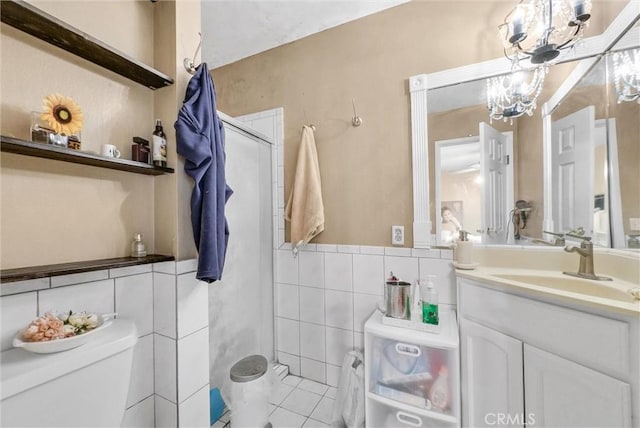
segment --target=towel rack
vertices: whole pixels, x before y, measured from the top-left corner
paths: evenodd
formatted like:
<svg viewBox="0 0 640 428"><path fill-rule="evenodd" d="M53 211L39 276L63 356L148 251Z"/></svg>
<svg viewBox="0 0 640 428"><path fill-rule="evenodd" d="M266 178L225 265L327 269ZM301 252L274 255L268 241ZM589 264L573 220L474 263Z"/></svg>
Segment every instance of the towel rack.
<svg viewBox="0 0 640 428"><path fill-rule="evenodd" d="M201 32L198 32L199 38L199 42L197 46L196 50L193 56L193 60L192 58L184 58L183 63L183 64L185 68L188 73L193 75L196 71L197 66L196 66L194 61L197 56L199 51L200 51L202 41L202 37Z"/></svg>

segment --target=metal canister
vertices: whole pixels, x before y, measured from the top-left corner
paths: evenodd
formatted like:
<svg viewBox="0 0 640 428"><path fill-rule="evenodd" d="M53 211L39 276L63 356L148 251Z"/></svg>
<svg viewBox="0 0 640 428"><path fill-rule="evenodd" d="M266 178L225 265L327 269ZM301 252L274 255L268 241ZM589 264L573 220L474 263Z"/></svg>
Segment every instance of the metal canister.
<svg viewBox="0 0 640 428"><path fill-rule="evenodd" d="M386 280L385 291L386 315L394 318L410 320L411 294L411 284L407 282L398 280Z"/></svg>

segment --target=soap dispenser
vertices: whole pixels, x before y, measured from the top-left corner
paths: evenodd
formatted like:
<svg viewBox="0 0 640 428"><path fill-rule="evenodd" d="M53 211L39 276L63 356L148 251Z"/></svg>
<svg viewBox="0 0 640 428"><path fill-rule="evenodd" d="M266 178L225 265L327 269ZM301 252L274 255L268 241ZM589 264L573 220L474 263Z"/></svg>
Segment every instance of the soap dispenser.
<svg viewBox="0 0 640 428"><path fill-rule="evenodd" d="M439 325L438 295L438 293L434 286L433 279L436 275L427 275L427 280L425 284L421 284L422 304L421 303L422 308L421 312L422 316L422 322L425 324L429 324L437 326Z"/></svg>
<svg viewBox="0 0 640 428"><path fill-rule="evenodd" d="M460 229L459 233L459 237L454 251L456 263L463 266L469 266L473 264L473 246L472 242L468 238L468 232Z"/></svg>

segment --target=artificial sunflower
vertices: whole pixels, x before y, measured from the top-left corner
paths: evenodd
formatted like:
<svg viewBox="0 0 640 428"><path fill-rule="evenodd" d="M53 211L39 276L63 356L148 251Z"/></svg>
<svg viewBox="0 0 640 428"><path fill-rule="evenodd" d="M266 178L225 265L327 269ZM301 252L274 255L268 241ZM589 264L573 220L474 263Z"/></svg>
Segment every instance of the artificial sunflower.
<svg viewBox="0 0 640 428"><path fill-rule="evenodd" d="M44 110L40 118L47 122L54 131L59 134L73 135L82 129L83 122L83 115L81 109L71 98L58 94L52 94L45 97L43 101Z"/></svg>

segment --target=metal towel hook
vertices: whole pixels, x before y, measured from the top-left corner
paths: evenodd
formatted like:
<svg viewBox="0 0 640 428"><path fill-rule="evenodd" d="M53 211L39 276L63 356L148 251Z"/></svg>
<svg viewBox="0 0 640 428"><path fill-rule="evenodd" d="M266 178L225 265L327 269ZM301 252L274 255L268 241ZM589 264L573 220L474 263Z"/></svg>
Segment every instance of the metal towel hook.
<svg viewBox="0 0 640 428"><path fill-rule="evenodd" d="M186 58L183 60L183 64L185 68L188 73L193 75L196 71L195 59L197 56L200 50L202 41L202 37L201 32L198 32L199 38L199 42L197 46L196 50L193 56L193 58Z"/></svg>
<svg viewBox="0 0 640 428"><path fill-rule="evenodd" d="M362 118L358 116L356 112L355 102L352 98L353 112L354 110L354 116L352 119L352 125L355 127L361 126L363 122Z"/></svg>

